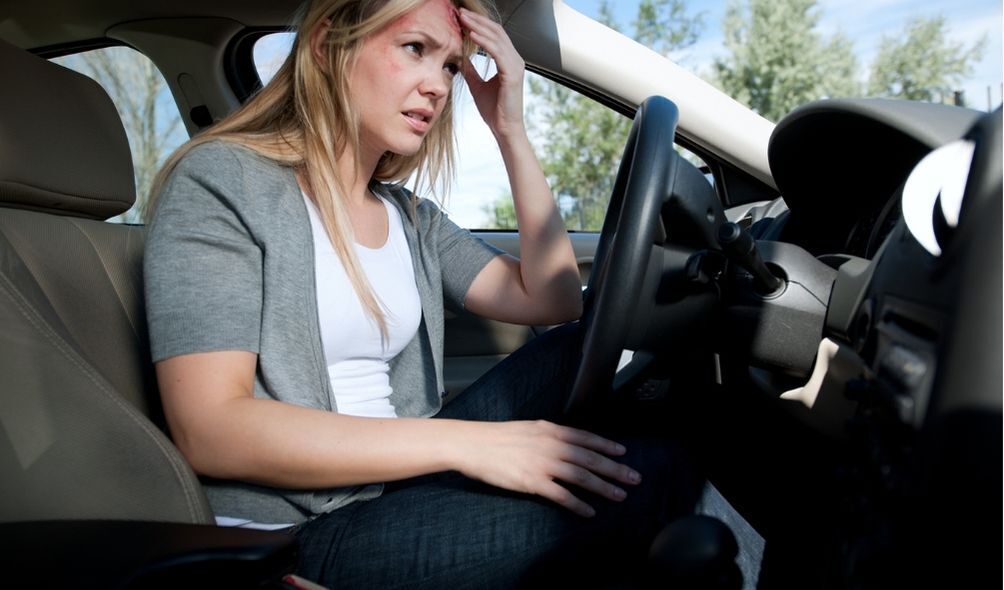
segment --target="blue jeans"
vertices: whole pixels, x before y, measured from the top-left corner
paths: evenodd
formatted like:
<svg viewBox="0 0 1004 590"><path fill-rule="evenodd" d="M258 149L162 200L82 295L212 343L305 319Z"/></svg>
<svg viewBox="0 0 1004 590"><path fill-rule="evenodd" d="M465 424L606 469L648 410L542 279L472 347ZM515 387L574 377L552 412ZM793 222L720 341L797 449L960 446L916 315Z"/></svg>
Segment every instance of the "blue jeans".
<svg viewBox="0 0 1004 590"><path fill-rule="evenodd" d="M597 510L596 517L585 519L539 497L505 491L467 478L455 472L439 473L387 484L384 495L369 501L357 502L311 521L297 532L301 547L301 575L333 588L443 588L447 589L537 587L549 579L595 587L640 576L651 539L672 518L693 512L704 484L675 445L663 440L617 438L629 449L622 461L642 473L642 484L628 488L627 499L617 504L578 490L574 491ZM577 325L553 329L524 346L472 385L436 417L490 421L539 418L556 419L575 374L581 343Z"/></svg>

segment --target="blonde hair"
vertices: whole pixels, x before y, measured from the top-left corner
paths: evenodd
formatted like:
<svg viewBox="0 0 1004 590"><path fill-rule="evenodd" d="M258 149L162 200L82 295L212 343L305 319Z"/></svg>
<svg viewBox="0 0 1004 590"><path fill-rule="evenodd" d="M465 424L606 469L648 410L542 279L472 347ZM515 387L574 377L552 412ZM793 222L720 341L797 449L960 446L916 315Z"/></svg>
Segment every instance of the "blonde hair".
<svg viewBox="0 0 1004 590"><path fill-rule="evenodd" d="M310 0L301 10L291 52L271 81L243 106L179 148L167 160L152 184L147 212L152 217L156 200L177 163L194 147L216 139L240 144L278 163L305 172L306 192L316 205L328 236L368 316L375 320L385 341L387 333L386 318L356 256L347 209L340 195L346 194L347 183L356 179L341 178L335 162L341 153L358 153L360 147L358 113L349 96L348 73L363 40L421 4L426 0ZM372 180L402 185L413 177L416 195L424 189L447 188L454 171L455 144L452 91L439 118L427 135L418 152L409 156L387 153L379 161ZM310 35L330 22L326 41L326 67L319 67L311 52ZM451 0L453 4L499 20L490 0ZM471 55L476 47L464 35L464 55Z"/></svg>

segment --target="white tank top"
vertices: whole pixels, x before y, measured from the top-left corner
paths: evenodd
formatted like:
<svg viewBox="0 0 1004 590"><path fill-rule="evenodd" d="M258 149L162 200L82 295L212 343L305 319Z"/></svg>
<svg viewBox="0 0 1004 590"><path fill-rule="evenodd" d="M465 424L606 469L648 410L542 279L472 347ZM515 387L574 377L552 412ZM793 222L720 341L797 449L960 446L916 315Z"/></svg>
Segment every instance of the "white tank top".
<svg viewBox="0 0 1004 590"><path fill-rule="evenodd" d="M375 249L355 244L356 253L362 268L385 315L388 333L388 342L382 343L378 324L366 314L338 256L328 238L314 204L304 195L310 218L315 254L315 276L321 337L336 409L341 414L374 417L396 417L395 409L389 399L391 392L388 363L408 344L417 332L421 317L421 304L415 280L412 260L399 211L384 199L379 197L387 212L388 236L384 245Z"/></svg>

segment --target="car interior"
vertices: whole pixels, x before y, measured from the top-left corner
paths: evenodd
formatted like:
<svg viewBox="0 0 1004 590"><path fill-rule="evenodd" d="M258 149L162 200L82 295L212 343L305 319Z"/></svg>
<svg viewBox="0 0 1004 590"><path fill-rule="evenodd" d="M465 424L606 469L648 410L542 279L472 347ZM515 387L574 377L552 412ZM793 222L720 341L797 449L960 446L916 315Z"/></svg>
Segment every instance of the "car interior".
<svg viewBox="0 0 1004 590"><path fill-rule="evenodd" d="M565 410L571 421L600 421L612 400L630 400L637 428L657 429L690 450L707 476L767 542L757 588L1000 587L1002 547L1002 194L1001 109L988 114L955 106L876 99L830 99L803 105L774 125L679 67L554 0L498 1L503 23L530 69L634 119L601 232L572 234L584 284L583 358ZM250 56L255 39L288 28L297 0L40 0L0 5L0 422L0 561L10 579L82 587L177 587L212 582L231 587L279 587L296 565L296 540L283 533L217 527L196 475L172 443L160 407L145 328L142 278L143 226L107 222L136 201L132 154L118 110L97 82L48 60L97 47L128 45L149 57L163 74L190 136L230 112L261 86ZM653 570L678 587L740 587L721 576L736 553L717 522L679 527L652 549ZM450 397L547 326L514 326L457 313L447 317L447 379ZM514 232L480 232L481 237L511 252L518 251ZM701 157L700 168L675 149L682 146Z"/></svg>

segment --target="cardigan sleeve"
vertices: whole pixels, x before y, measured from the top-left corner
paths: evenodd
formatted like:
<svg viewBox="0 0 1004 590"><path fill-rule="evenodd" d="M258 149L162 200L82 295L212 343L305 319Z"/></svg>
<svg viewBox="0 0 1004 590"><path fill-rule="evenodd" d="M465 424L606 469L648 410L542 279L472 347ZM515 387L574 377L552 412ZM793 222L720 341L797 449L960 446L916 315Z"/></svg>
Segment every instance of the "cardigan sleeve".
<svg viewBox="0 0 1004 590"><path fill-rule="evenodd" d="M144 280L151 353L154 362L186 353L228 350L259 351L263 288L262 253L240 213L244 190L241 164L227 146L208 144L194 149L182 159L166 183L149 229L144 259Z"/></svg>
<svg viewBox="0 0 1004 590"><path fill-rule="evenodd" d="M446 305L463 310L465 298L471 284L484 267L494 258L505 253L500 249L486 242L450 220L447 215L437 210L433 217L433 222L436 227L436 242L442 274L443 292Z"/></svg>

